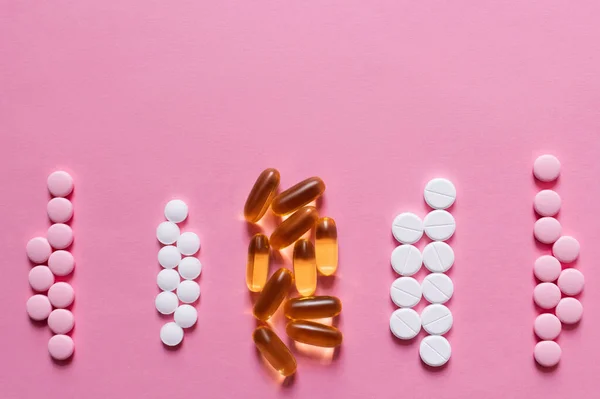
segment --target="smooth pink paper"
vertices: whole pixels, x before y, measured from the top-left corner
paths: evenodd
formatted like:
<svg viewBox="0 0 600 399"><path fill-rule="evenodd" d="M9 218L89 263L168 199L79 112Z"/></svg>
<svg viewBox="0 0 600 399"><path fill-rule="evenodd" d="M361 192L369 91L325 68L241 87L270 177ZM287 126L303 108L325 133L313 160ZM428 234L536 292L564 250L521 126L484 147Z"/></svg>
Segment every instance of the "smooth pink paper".
<svg viewBox="0 0 600 399"><path fill-rule="evenodd" d="M600 163L600 2L555 0L357 1L156 1L152 0L31 2L0 0L0 177L1 253L0 394L2 398L331 398L595 398L600 370L600 314L598 222ZM244 282L248 230L241 218L244 201L253 181L264 167L278 167L284 187L316 174L328 183L322 213L334 217L339 227L340 267L336 280L320 284L318 293L337 294L343 301L344 346L331 362L313 355L298 355L298 375L284 386L264 366L252 343L251 299ZM451 272L456 294L449 304L456 322L448 336L454 353L447 367L433 372L422 365L417 351L420 338L404 344L391 335L388 325L393 306L388 291L395 276L388 262L395 243L389 230L394 216L402 211L427 212L421 195L425 183L436 175L455 181L459 198L452 210L459 227L452 241L457 261ZM532 301L534 260L548 249L533 242L533 198L538 189L531 174L533 159L546 151L558 156L564 167L557 188L564 202L559 216L565 232L579 238L583 250L577 266L586 276L582 324L561 334L562 360L556 371L543 371L533 361L535 307ZM45 178L58 167L70 171L75 178L74 217L76 271L71 280L76 290L76 354L69 364L54 364L46 352L50 331L29 321L24 306L30 294L25 242L47 230ZM158 244L154 234L165 203L174 196L187 200L191 213L185 229L197 231L202 239L199 322L178 351L165 350L158 336L163 321L154 308Z"/></svg>

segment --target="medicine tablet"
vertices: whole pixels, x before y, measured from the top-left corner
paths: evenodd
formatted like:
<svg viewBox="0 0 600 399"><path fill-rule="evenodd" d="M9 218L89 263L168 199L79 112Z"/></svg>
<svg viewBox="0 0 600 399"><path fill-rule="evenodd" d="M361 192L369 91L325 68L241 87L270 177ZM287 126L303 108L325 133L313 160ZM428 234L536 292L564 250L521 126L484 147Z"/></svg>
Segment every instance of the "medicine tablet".
<svg viewBox="0 0 600 399"><path fill-rule="evenodd" d="M199 284L192 280L185 280L181 282L177 288L177 295L181 302L186 303L193 303L199 298L200 294L200 289Z"/></svg>
<svg viewBox="0 0 600 399"><path fill-rule="evenodd" d="M26 251L27 255L31 262L38 264L46 262L52 252L52 248L46 238L40 237L37 237L30 239L26 246Z"/></svg>
<svg viewBox="0 0 600 399"><path fill-rule="evenodd" d="M75 265L75 261L73 256L70 252L63 250L57 250L51 254L48 260L48 266L53 273L57 276L65 276L69 274L73 271Z"/></svg>
<svg viewBox="0 0 600 399"><path fill-rule="evenodd" d="M415 310L408 308L401 308L393 312L390 318L390 330L398 339L407 340L414 338L419 332L421 328L421 322L419 314Z"/></svg>
<svg viewBox="0 0 600 399"><path fill-rule="evenodd" d="M439 304L433 304L425 307L421 313L422 328L428 333L432 335L442 335L448 332L451 328L453 324L453 317L451 311L446 306Z"/></svg>
<svg viewBox="0 0 600 399"><path fill-rule="evenodd" d="M448 212L444 210L434 210L427 214L423 222L425 233L429 238L435 241L444 241L450 238L454 234L456 227L456 223L454 217Z"/></svg>
<svg viewBox="0 0 600 399"><path fill-rule="evenodd" d="M158 255L158 261L161 266L167 269L172 269L176 267L180 263L181 259L181 254L177 247L170 245L163 247L159 250Z"/></svg>
<svg viewBox="0 0 600 399"><path fill-rule="evenodd" d="M200 240L196 233L190 232L186 232L181 234L177 241L177 247L182 254L187 256L194 255L200 248Z"/></svg>
<svg viewBox="0 0 600 399"><path fill-rule="evenodd" d="M73 233L71 227L65 224L61 223L57 223L50 226L47 232L47 238L50 245L55 249L64 249L68 247L72 244L73 240Z"/></svg>
<svg viewBox="0 0 600 399"><path fill-rule="evenodd" d="M567 268L562 271L558 279L557 284L563 294L571 296L577 295L582 292L584 285L584 276L579 270L571 268Z"/></svg>
<svg viewBox="0 0 600 399"><path fill-rule="evenodd" d="M544 282L537 285L534 289L533 295L534 301L538 306L544 309L551 309L557 306L561 298L561 293L559 288L553 283Z"/></svg>
<svg viewBox="0 0 600 399"><path fill-rule="evenodd" d="M179 274L176 270L172 269L162 269L157 276L157 284L161 290L166 291L172 291L176 289L180 283L180 279Z"/></svg>
<svg viewBox="0 0 600 399"><path fill-rule="evenodd" d="M554 257L556 257L560 262L565 263L570 263L576 260L579 255L580 245L578 241L574 238L570 236L562 236L555 242L552 249Z"/></svg>
<svg viewBox="0 0 600 399"><path fill-rule="evenodd" d="M534 266L534 273L537 279L543 282L553 282L557 280L561 272L562 268L561 264L557 259L552 256L548 255L543 255L536 260Z"/></svg>
<svg viewBox="0 0 600 399"><path fill-rule="evenodd" d="M63 171L55 171L48 176L47 183L48 189L51 194L55 197L66 197L72 192L73 188L73 179L67 172Z"/></svg>
<svg viewBox="0 0 600 399"><path fill-rule="evenodd" d="M391 258L391 265L395 272L403 276L412 276L420 270L422 263L422 257L420 252L414 245L405 244L397 247L392 251Z"/></svg>
<svg viewBox="0 0 600 399"><path fill-rule="evenodd" d="M545 341L541 341L537 343L534 349L534 357L537 363L545 367L551 367L555 366L559 363L562 353L560 346L556 342L547 340Z"/></svg>
<svg viewBox="0 0 600 399"><path fill-rule="evenodd" d="M197 278L201 273L202 269L202 265L200 261L195 257L184 257L180 262L178 267L179 273L183 279L189 280L193 280Z"/></svg>
<svg viewBox="0 0 600 399"><path fill-rule="evenodd" d="M534 208L537 213L541 216L555 216L559 211L562 203L561 198L558 193L552 190L542 190L535 195L534 202Z"/></svg>
<svg viewBox="0 0 600 399"><path fill-rule="evenodd" d="M164 291L159 293L156 297L155 302L156 309L162 314L168 315L174 313L179 304L179 300L176 294L172 292L168 291Z"/></svg>
<svg viewBox="0 0 600 399"><path fill-rule="evenodd" d="M183 304L176 309L174 316L174 322L182 328L189 328L196 324L197 318L197 310L192 306L187 304Z"/></svg>
<svg viewBox="0 0 600 399"><path fill-rule="evenodd" d="M536 319L534 323L534 329L535 333L540 339L545 340L553 340L557 338L560 333L562 328L560 320L554 315L549 313L544 313L539 315Z"/></svg>
<svg viewBox="0 0 600 399"><path fill-rule="evenodd" d="M180 236L180 228L174 222L166 221L159 224L157 228L156 234L158 241L165 245L174 244Z"/></svg>
<svg viewBox="0 0 600 399"><path fill-rule="evenodd" d="M48 298L52 305L56 308L65 308L69 306L73 303L75 295L72 287L69 283L63 282L58 282L51 286L48 292Z"/></svg>
<svg viewBox="0 0 600 399"><path fill-rule="evenodd" d="M188 207L184 201L178 199L169 201L166 205L164 213L167 220L175 223L179 223L183 221L187 218L188 214Z"/></svg>
<svg viewBox="0 0 600 399"><path fill-rule="evenodd" d="M430 207L434 209L447 209L455 202L456 196L456 190L452 182L444 178L435 178L428 182L424 191L424 196L425 200Z"/></svg>
<svg viewBox="0 0 600 399"><path fill-rule="evenodd" d="M72 330L74 326L75 321L73 313L71 311L64 309L54 309L50 314L48 318L48 325L51 331L55 334L66 334Z"/></svg>
<svg viewBox="0 0 600 399"><path fill-rule="evenodd" d="M451 268L454 262L455 258L454 252L450 246L444 242L434 241L425 246L423 253L423 263L428 270L432 272L446 272Z"/></svg>
<svg viewBox="0 0 600 399"><path fill-rule="evenodd" d="M547 154L539 157L534 161L533 171L536 178L541 181L548 182L553 181L557 179L560 173L561 167L560 161L556 157L552 155Z"/></svg>
<svg viewBox="0 0 600 399"><path fill-rule="evenodd" d="M433 304L437 303L442 304L448 301L452 297L454 288L452 280L447 275L440 273L431 273L424 278L422 285L422 293L426 300Z"/></svg>
<svg viewBox="0 0 600 399"><path fill-rule="evenodd" d="M420 240L423 234L423 223L419 217L413 213L402 213L393 220L392 232L397 241L404 244L413 244Z"/></svg>
<svg viewBox="0 0 600 399"><path fill-rule="evenodd" d="M43 292L48 290L54 283L54 276L50 269L46 266L36 266L30 270L29 277L29 282L32 289L39 292Z"/></svg>
<svg viewBox="0 0 600 399"><path fill-rule="evenodd" d="M38 321L44 320L48 317L52 310L52 306L46 295L37 294L29 298L26 304L26 309L28 314L31 319Z"/></svg>
<svg viewBox="0 0 600 399"><path fill-rule="evenodd" d="M542 217L535 222L534 227L534 235L537 240L542 243L547 244L551 244L558 240L562 232L562 228L560 222L556 219L552 217Z"/></svg>
<svg viewBox="0 0 600 399"><path fill-rule="evenodd" d="M391 300L398 306L403 307L410 308L418 304L422 297L421 287L418 281L411 277L400 277L394 281L390 289Z"/></svg>
<svg viewBox="0 0 600 399"><path fill-rule="evenodd" d="M72 338L66 335L58 334L51 337L48 343L48 350L52 358L56 360L65 360L73 355L75 346Z"/></svg>
<svg viewBox="0 0 600 399"><path fill-rule="evenodd" d="M557 306L555 311L556 315L561 322L565 324L574 324L580 321L582 317L583 311L583 307L580 301L571 297L561 299Z"/></svg>
<svg viewBox="0 0 600 399"><path fill-rule="evenodd" d="M451 356L451 346L447 339L439 335L429 335L421 340L419 352L420 356L423 362L429 366L434 367L440 367L447 363Z"/></svg>
<svg viewBox="0 0 600 399"><path fill-rule="evenodd" d="M47 213L50 220L54 223L65 223L71 219L73 214L73 205L67 198L57 197L50 200L47 205Z"/></svg>
<svg viewBox="0 0 600 399"><path fill-rule="evenodd" d="M170 346L176 346L182 342L184 334L184 332L182 328L174 322L171 322L164 324L160 331L160 336L161 340L165 345Z"/></svg>

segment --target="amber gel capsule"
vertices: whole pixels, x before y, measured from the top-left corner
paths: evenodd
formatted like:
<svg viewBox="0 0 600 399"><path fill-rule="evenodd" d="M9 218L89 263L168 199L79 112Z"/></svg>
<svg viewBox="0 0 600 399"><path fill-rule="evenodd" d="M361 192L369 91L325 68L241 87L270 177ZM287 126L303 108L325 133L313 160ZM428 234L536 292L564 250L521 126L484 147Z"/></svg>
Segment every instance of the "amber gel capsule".
<svg viewBox="0 0 600 399"><path fill-rule="evenodd" d="M332 275L336 272L338 265L338 252L337 229L335 222L332 218L324 217L318 220L316 225L315 232L316 261L317 267L320 273L326 276Z"/></svg>
<svg viewBox="0 0 600 399"><path fill-rule="evenodd" d="M311 242L305 239L300 239L295 244L293 254L293 261L294 279L297 290L302 296L310 296L316 291L317 281L317 274L314 245Z"/></svg>
<svg viewBox="0 0 600 399"><path fill-rule="evenodd" d="M267 282L258 297L253 308L253 313L256 318L263 321L268 320L277 310L285 298L292 284L292 274L287 268L280 268L275 272Z"/></svg>
<svg viewBox="0 0 600 399"><path fill-rule="evenodd" d="M281 374L286 377L295 373L297 367L295 358L294 357L288 348L276 334L268 326L260 326L253 332L253 339L258 349L272 367L276 369Z"/></svg>
<svg viewBox="0 0 600 399"><path fill-rule="evenodd" d="M300 182L277 195L272 203L272 209L275 214L280 215L285 215L293 212L303 206L315 200L325 191L325 183L318 177L311 177Z"/></svg>
<svg viewBox="0 0 600 399"><path fill-rule="evenodd" d="M271 247L275 249L280 249L288 246L293 243L305 233L313 227L318 219L318 211L313 206L308 206L300 209L280 224L271 235L270 240Z"/></svg>
<svg viewBox="0 0 600 399"><path fill-rule="evenodd" d="M310 297L294 298L287 301L284 308L286 317L292 319L319 319L323 318L334 317L341 313L342 307L341 301L337 297L329 296L312 296Z"/></svg>
<svg viewBox="0 0 600 399"><path fill-rule="evenodd" d="M269 262L270 248L268 238L263 234L257 234L252 237L248 249L246 280L248 289L253 292L260 292L263 288L268 278Z"/></svg>
<svg viewBox="0 0 600 399"><path fill-rule="evenodd" d="M259 176L250 192L245 204L244 211L244 216L247 221L254 223L258 221L263 217L275 196L280 180L280 174L276 169L270 168L263 171Z"/></svg>
<svg viewBox="0 0 600 399"><path fill-rule="evenodd" d="M323 347L334 347L339 346L342 342L342 333L335 327L326 325L312 321L304 320L291 320L286 327L286 332L289 337L296 341L311 345Z"/></svg>

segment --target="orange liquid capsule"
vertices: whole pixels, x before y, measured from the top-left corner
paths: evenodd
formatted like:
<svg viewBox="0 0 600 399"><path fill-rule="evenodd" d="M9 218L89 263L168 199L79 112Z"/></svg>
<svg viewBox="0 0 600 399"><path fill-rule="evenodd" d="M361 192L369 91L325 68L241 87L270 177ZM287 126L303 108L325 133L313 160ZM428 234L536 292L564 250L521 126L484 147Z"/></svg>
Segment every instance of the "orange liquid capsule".
<svg viewBox="0 0 600 399"><path fill-rule="evenodd" d="M313 295L316 290L317 282L317 273L315 255L315 250L312 242L305 239L301 239L294 245L293 259L294 279L298 292L303 296L308 296Z"/></svg>
<svg viewBox="0 0 600 399"><path fill-rule="evenodd" d="M313 206L308 206L300 209L280 224L271 235L270 240L271 247L277 250L288 246L293 243L305 233L313 227L318 219L318 211Z"/></svg>
<svg viewBox="0 0 600 399"><path fill-rule="evenodd" d="M266 284L268 276L270 248L268 238L263 234L257 234L252 237L248 249L246 280L248 289L253 292L260 292Z"/></svg>
<svg viewBox="0 0 600 399"><path fill-rule="evenodd" d="M342 335L341 331L334 327L307 320L291 320L286 327L286 332L289 337L296 341L307 344L322 347L338 347L342 342Z"/></svg>
<svg viewBox="0 0 600 399"><path fill-rule="evenodd" d="M323 217L318 220L315 231L316 261L317 268L320 273L326 276L332 275L336 272L338 265L338 250L337 229L334 219L327 217Z"/></svg>
<svg viewBox="0 0 600 399"><path fill-rule="evenodd" d="M275 272L267 282L258 297L253 308L253 313L256 318L263 321L268 320L277 310L285 298L292 284L293 279L292 274L288 269L280 268Z"/></svg>
<svg viewBox="0 0 600 399"><path fill-rule="evenodd" d="M341 301L337 297L329 296L310 296L312 297L295 298L288 300L284 308L286 317L292 319L299 319L303 320L310 319L317 319L334 317L341 313L342 307Z"/></svg>
<svg viewBox="0 0 600 399"><path fill-rule="evenodd" d="M315 200L322 195L326 188L324 182L318 177L312 177L302 181L282 192L273 200L272 207L273 212L278 215L285 215L293 212L303 206Z"/></svg>
<svg viewBox="0 0 600 399"><path fill-rule="evenodd" d="M296 361L289 349L275 333L268 326L260 326L253 332L253 339L258 349L271 366L284 376L289 376L295 373L297 366Z"/></svg>
<svg viewBox="0 0 600 399"><path fill-rule="evenodd" d="M246 201L244 209L244 216L247 221L254 223L258 221L263 217L275 196L280 182L280 174L276 169L270 168L262 172L257 179Z"/></svg>

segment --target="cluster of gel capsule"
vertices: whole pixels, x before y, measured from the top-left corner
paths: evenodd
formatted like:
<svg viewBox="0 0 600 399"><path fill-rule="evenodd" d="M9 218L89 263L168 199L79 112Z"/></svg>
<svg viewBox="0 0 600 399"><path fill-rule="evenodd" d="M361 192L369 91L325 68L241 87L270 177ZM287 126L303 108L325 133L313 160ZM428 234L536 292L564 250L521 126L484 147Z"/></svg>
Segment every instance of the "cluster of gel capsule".
<svg viewBox="0 0 600 399"><path fill-rule="evenodd" d="M262 323L254 330L253 337L255 345L270 365L282 375L287 377L295 373L297 367L295 358L291 351L267 323L287 297L290 287L295 284L296 289L301 296L289 299L283 309L288 320L285 333L294 341L319 347L334 348L342 343L342 334L338 328L314 320L332 318L340 314L342 306L338 298L331 296L314 296L317 286L317 273L331 277L337 270L338 258L337 228L333 219L327 217L319 218L317 208L308 205L319 198L325 190L325 183L319 177L311 177L277 194L281 176L276 169L266 169L260 174L247 199L244 210L244 218L251 223L256 223L262 218L270 207L274 215L285 218L273 231L270 238L263 234L256 234L251 239L248 252L246 283L249 290L258 294L253 309L253 315ZM271 250L278 251L293 244L293 273L286 268L279 268L268 278ZM302 237L314 230L315 242Z"/></svg>

